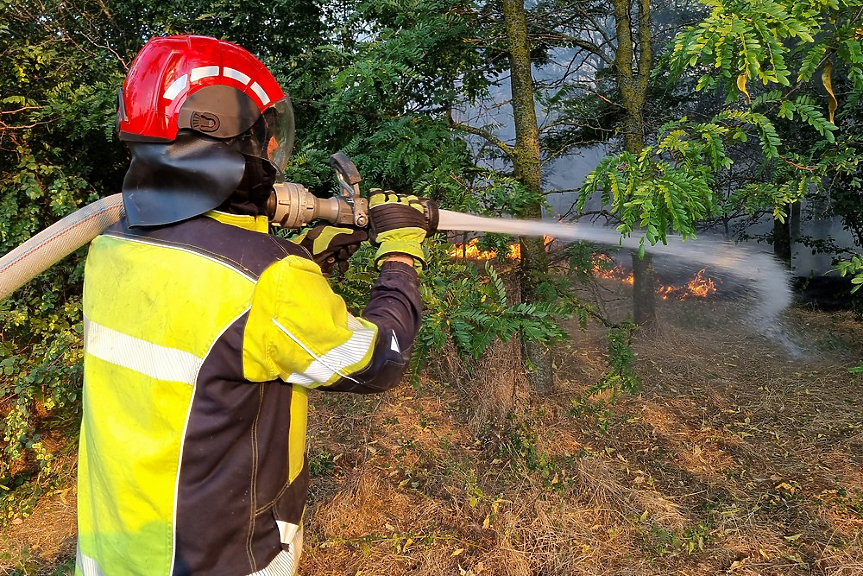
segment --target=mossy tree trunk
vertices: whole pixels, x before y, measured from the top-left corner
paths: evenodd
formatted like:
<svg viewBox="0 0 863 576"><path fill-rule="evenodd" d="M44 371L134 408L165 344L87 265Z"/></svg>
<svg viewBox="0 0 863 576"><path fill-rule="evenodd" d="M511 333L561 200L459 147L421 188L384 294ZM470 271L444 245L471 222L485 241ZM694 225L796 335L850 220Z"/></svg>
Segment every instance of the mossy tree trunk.
<svg viewBox="0 0 863 576"><path fill-rule="evenodd" d="M512 101L516 138L515 146L511 153L515 176L528 190L538 196L541 192L541 168L539 130L536 116L527 22L523 0L503 0L503 13L509 47ZM521 239L521 286L522 296L525 301L539 300L536 289L548 272L548 260L542 238L531 237ZM549 392L553 385L552 363L549 349L541 342L524 341L523 348L526 360L531 367L529 378L535 389L543 394ZM540 219L542 215L542 206L538 202L525 208L518 216L522 218Z"/></svg>
<svg viewBox="0 0 863 576"><path fill-rule="evenodd" d="M614 63L615 75L624 114L621 128L624 150L636 155L642 153L645 132L644 109L650 77L652 58L650 19L651 9L650 0L613 0L617 42ZM651 262L639 263L636 255L633 260L634 287L633 308L635 322L646 328L656 329L656 311L653 267Z"/></svg>
<svg viewBox="0 0 863 576"><path fill-rule="evenodd" d="M643 149L645 128L643 114L652 64L652 34L650 28L650 0L613 0L617 45L614 61L614 70L624 112L622 130L625 150L638 155Z"/></svg>

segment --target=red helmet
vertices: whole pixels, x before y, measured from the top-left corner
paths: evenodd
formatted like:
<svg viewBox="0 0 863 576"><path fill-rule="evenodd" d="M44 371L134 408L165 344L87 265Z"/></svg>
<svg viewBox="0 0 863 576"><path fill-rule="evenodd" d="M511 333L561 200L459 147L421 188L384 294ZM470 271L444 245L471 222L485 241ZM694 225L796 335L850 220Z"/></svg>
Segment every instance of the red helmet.
<svg viewBox="0 0 863 576"><path fill-rule="evenodd" d="M210 137L227 140L245 133L264 115L269 138L249 151L243 148L242 152L270 160L281 172L287 162L293 141L293 116L290 100L266 67L245 49L228 42L204 36L173 36L150 39L135 58L120 93L118 113L119 139L129 142L167 143L175 141L179 129L190 129Z"/></svg>
<svg viewBox="0 0 863 576"><path fill-rule="evenodd" d="M261 62L243 48L214 38L198 36L153 37L142 49L134 60L120 93L118 112L118 136L129 145L132 158L122 188L127 220L130 226L156 226L182 221L218 207L236 192L254 190L255 202L265 202L257 196L270 194L277 171L283 170L290 155L294 132L291 102L273 76Z"/></svg>

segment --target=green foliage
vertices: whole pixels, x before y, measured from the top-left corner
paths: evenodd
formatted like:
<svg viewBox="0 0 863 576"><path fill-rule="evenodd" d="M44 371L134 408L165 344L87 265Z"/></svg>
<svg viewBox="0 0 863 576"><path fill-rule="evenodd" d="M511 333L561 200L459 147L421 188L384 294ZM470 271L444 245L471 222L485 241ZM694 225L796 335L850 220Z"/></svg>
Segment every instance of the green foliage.
<svg viewBox="0 0 863 576"><path fill-rule="evenodd" d="M835 203L836 213L842 216L848 228L856 230L859 185L853 185L856 163L846 150L860 147L848 142L855 140L860 120L859 104L863 93L863 56L861 28L863 5L860 0L808 0L801 2L782 0L710 0L711 13L699 23L689 27L675 38L670 54L664 61L678 77L693 71L701 75L696 89L716 88L724 92L729 102L736 104L725 114L741 114L741 95L743 107L757 133L762 150L759 173L767 190L755 183L738 187L731 197L732 205L745 204L749 211L772 207L775 219L784 220L787 205L812 192L829 191L852 201Z"/></svg>
<svg viewBox="0 0 863 576"><path fill-rule="evenodd" d="M348 10L349 17L340 18L329 43L318 46L306 56L305 65L286 71L287 83L297 107L308 117L298 123L300 152L308 150L344 150L354 161L368 184L398 191L417 190L417 184L448 180L451 173L459 174L472 163L464 142L451 138L448 113L455 100L467 94L479 95L488 83L477 70L479 55L469 41L473 15L451 0L420 2L409 0L392 0L384 2L358 2Z"/></svg>
<svg viewBox="0 0 863 576"><path fill-rule="evenodd" d="M335 468L335 462L333 454L325 450L320 450L309 456L308 460L309 472L312 478L321 477L332 476Z"/></svg>
<svg viewBox="0 0 863 576"><path fill-rule="evenodd" d="M654 146L645 146L639 155L624 152L616 156L604 158L595 170L589 174L579 192L578 207L582 211L588 198L599 193L604 206L620 220L617 230L628 237L639 227L644 233L640 243L643 252L645 239L652 245L660 242L665 243L670 232L678 232L684 240L695 235L696 224L701 220L716 213L715 195L712 188L715 172L730 165L731 161L726 152L727 142L746 137L740 125L745 119L758 126L758 120L748 115L737 115L733 117L722 116L709 123L689 123L686 119L665 125L661 131Z"/></svg>
<svg viewBox="0 0 863 576"><path fill-rule="evenodd" d="M786 64L786 57L791 49L783 41L791 38L811 42L818 31L818 25L809 9L797 10L772 0L743 1L739 0L714 0L708 3L713 7L709 16L679 35L674 42L673 61L679 70L699 64L711 65L715 69L710 73L705 73L699 81L698 89L713 86L719 78L731 92L741 76L744 84L748 78L760 80L763 84L774 83L788 86L790 73Z"/></svg>
<svg viewBox="0 0 863 576"><path fill-rule="evenodd" d="M677 528L668 528L657 524L647 523L648 514L646 510L637 527L638 531L642 538L642 543L645 549L653 555L661 557L682 554L693 554L704 550L706 544L710 543L714 525L712 521L703 521L695 525L681 529Z"/></svg>
<svg viewBox="0 0 863 576"><path fill-rule="evenodd" d="M421 361L442 348L450 341L461 356L477 359L496 339L506 342L516 337L548 344L565 339L567 335L558 324L559 319L569 317L569 310L562 304L553 302L543 303L511 303L502 279L491 264L486 264L483 275L468 261L452 258L441 246L431 246L433 275L425 275L421 290L426 309L422 328L418 338L416 357Z"/></svg>
<svg viewBox="0 0 863 576"><path fill-rule="evenodd" d="M812 80L817 71L821 71L825 88L830 92L829 68L823 68L828 63L843 67L843 72L857 90L863 90L863 51L860 47L859 23L861 3L857 0L809 0L802 2L787 2L772 0L710 0L707 4L712 7L709 16L680 34L674 40L670 63L675 73L682 74L687 68L701 67L704 72L699 81L698 89L721 83L730 98L741 92L749 102L748 81L757 80L764 86L775 85L789 87L792 82L803 83Z"/></svg>
<svg viewBox="0 0 863 576"><path fill-rule="evenodd" d="M480 250L494 252L496 261L503 264L508 257L512 246L517 245L517 238L507 234L491 233L485 233L478 241L476 245Z"/></svg>
<svg viewBox="0 0 863 576"><path fill-rule="evenodd" d="M632 364L635 355L631 347L632 336L637 326L630 322L624 322L619 325L610 327L607 338L608 344L608 359L609 369L597 384L585 391L588 396L607 390L630 392L635 392L641 384L634 370Z"/></svg>
<svg viewBox="0 0 863 576"><path fill-rule="evenodd" d="M562 471L561 466L537 446L538 435L535 429L535 424L510 414L501 434L501 439L498 449L501 457L507 459L514 470L538 474L541 479L546 482L553 480L557 485L559 475Z"/></svg>
<svg viewBox="0 0 863 576"><path fill-rule="evenodd" d="M116 192L124 152L112 141L116 87L112 83L120 79L119 65L107 49L76 43L74 27L65 33L58 31L69 14L51 2L40 6L49 12L42 15L33 4L14 1L6 4L0 16L0 51L5 55L0 64L0 175L0 254L8 251L38 231L100 195ZM78 252L44 273L0 304L0 397L7 398L0 423L0 477L13 484L20 474L52 474L52 459L41 440L37 420L76 413L81 382L81 321L80 290L83 251ZM33 462L33 466L22 467L25 461Z"/></svg>
<svg viewBox="0 0 863 576"><path fill-rule="evenodd" d="M575 416L592 415L600 431L605 432L611 424L615 414L611 406L615 403L620 392L633 393L639 389L641 383L633 367L635 356L631 346L632 338L637 326L628 320L618 325L609 325L607 339L607 358L608 368L598 382L591 386L576 398L571 401L569 414Z"/></svg>
<svg viewBox="0 0 863 576"><path fill-rule="evenodd" d="M858 291L863 283L863 256L855 255L848 260L837 262L836 269L844 278L846 275L851 277L851 281L853 285L851 292L854 293Z"/></svg>

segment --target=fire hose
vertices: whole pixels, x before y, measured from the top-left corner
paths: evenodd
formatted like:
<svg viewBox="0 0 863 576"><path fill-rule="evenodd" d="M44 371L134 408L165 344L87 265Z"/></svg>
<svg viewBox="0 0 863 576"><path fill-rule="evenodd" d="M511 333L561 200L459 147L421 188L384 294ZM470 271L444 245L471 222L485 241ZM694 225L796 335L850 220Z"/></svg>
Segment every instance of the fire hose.
<svg viewBox="0 0 863 576"><path fill-rule="evenodd" d="M96 201L61 219L0 258L0 300L4 299L21 286L75 250L88 243L120 218L123 213L122 195L118 193Z"/></svg>
<svg viewBox="0 0 863 576"><path fill-rule="evenodd" d="M20 287L48 268L101 234L125 214L122 195L118 193L91 203L55 223L0 258L0 300L4 299ZM269 219L274 226L289 229L300 228L316 220L324 220L337 225L347 224L362 227L368 227L368 201L360 196L359 183L361 178L353 162L340 152L331 156L330 162L336 172L340 186L340 195L328 198L318 198L302 185L293 183L277 183L268 203ZM438 222L438 210L436 204L426 201L424 205L431 230L436 230Z"/></svg>

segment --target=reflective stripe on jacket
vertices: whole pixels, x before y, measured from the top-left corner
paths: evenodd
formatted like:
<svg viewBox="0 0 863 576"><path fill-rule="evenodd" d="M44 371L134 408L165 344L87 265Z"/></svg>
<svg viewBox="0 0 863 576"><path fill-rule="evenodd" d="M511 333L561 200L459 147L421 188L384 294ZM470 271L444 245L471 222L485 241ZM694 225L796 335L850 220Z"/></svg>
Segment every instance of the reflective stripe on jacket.
<svg viewBox="0 0 863 576"><path fill-rule="evenodd" d="M403 374L419 324L420 308L416 271L401 263L385 263L362 317L353 317L301 246L266 234L266 218L210 213L205 216L162 228L129 230L122 221L92 242L85 270L84 303L85 329L84 408L79 457L79 531L77 575L210 575L229 576L294 574L302 539L301 522L309 483L304 451L309 388L375 393L396 385Z"/></svg>

